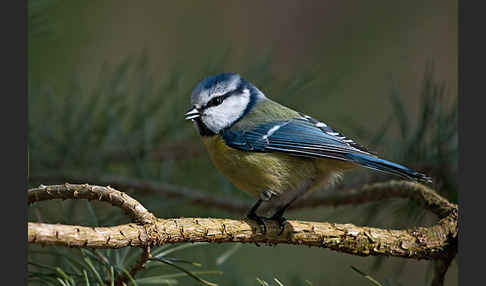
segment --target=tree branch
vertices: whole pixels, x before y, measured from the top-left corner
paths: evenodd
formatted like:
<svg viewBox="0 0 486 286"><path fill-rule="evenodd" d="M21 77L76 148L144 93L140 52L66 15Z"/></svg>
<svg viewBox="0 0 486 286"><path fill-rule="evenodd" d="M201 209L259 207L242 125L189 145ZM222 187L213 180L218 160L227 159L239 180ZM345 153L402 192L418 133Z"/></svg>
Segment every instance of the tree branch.
<svg viewBox="0 0 486 286"><path fill-rule="evenodd" d="M141 212L134 218L143 218L144 224L132 223L109 227L90 227L36 223L28 222L28 243L47 245L61 245L71 247L108 248L160 246L169 243L192 242L231 242L304 245L327 248L346 253L363 256L381 255L420 259L443 259L447 258L457 239L457 223L458 209L456 205L450 203L425 186L410 182L391 182L366 186L363 200L370 200L375 189L379 194L385 189L392 191L398 188L408 188L407 197L422 198L428 208L435 211L441 219L436 225L402 230L392 230L367 227L360 227L350 224L337 224L321 222L289 221L283 234L279 236L279 226L273 222L267 222L267 232L264 236L256 223L249 220L240 220L201 218L162 219L153 217L145 208L136 207L138 202L126 195L114 196L114 188L85 185L62 185L50 186L29 190L29 203L44 199L61 198L73 198L102 199L118 206L136 209Z"/></svg>

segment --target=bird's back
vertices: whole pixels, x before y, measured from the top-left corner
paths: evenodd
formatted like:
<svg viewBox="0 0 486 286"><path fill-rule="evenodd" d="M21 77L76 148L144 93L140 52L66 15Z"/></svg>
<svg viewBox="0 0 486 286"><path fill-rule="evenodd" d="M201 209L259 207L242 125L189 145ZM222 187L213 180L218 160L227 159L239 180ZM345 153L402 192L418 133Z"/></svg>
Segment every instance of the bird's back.
<svg viewBox="0 0 486 286"><path fill-rule="evenodd" d="M263 124L268 122L277 121L287 120L292 118L296 118L300 117L298 112L280 104L267 98L257 103L258 105L257 107L252 109L243 119L236 122L231 128L233 130L250 130L254 128L258 125Z"/></svg>

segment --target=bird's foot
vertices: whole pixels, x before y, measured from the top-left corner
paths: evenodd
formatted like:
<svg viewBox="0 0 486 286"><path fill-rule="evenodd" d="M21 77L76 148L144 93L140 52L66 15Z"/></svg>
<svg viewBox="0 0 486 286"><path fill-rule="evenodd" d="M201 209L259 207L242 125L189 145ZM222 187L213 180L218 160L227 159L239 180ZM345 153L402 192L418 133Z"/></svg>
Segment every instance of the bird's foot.
<svg viewBox="0 0 486 286"><path fill-rule="evenodd" d="M266 234L267 230L265 223L265 217L259 216L257 214L253 213L249 213L247 216L247 218L253 220L259 225L261 229L263 234Z"/></svg>
<svg viewBox="0 0 486 286"><path fill-rule="evenodd" d="M281 215L277 213L268 219L271 220L275 221L279 224L280 230L279 235L280 235L284 232L285 228L285 226L288 222L286 218Z"/></svg>

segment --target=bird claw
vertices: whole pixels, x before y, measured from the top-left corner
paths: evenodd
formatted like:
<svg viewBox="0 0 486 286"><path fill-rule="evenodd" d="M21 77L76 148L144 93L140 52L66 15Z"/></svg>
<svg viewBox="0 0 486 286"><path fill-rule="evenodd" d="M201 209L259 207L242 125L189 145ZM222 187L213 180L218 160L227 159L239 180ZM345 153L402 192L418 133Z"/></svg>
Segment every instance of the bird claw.
<svg viewBox="0 0 486 286"><path fill-rule="evenodd" d="M277 215L273 215L275 216L270 217L270 220L272 220L276 221L279 225L280 230L279 235L280 235L284 232L285 228L285 226L288 222L286 218L282 216Z"/></svg>
<svg viewBox="0 0 486 286"><path fill-rule="evenodd" d="M254 214L250 214L246 217L256 222L260 227L263 234L265 235L267 232L267 228L265 222L267 220L271 220L277 222L278 225L280 230L279 235L280 235L284 232L285 228L285 226L288 222L288 221L285 217L279 216L273 216L269 218L268 218Z"/></svg>
<svg viewBox="0 0 486 286"><path fill-rule="evenodd" d="M265 217L259 216L254 213L251 213L247 215L247 218L256 222L260 227L263 234L266 234L267 230L265 223Z"/></svg>

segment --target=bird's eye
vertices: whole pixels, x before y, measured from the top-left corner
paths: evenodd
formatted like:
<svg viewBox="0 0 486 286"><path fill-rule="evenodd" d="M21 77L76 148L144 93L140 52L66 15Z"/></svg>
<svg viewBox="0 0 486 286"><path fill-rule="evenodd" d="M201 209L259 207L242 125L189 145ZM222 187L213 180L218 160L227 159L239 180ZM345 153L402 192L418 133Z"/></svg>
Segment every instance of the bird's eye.
<svg viewBox="0 0 486 286"><path fill-rule="evenodd" d="M207 107L216 106L222 103L224 98L222 97L224 96L220 96L216 97L212 99L208 102Z"/></svg>

